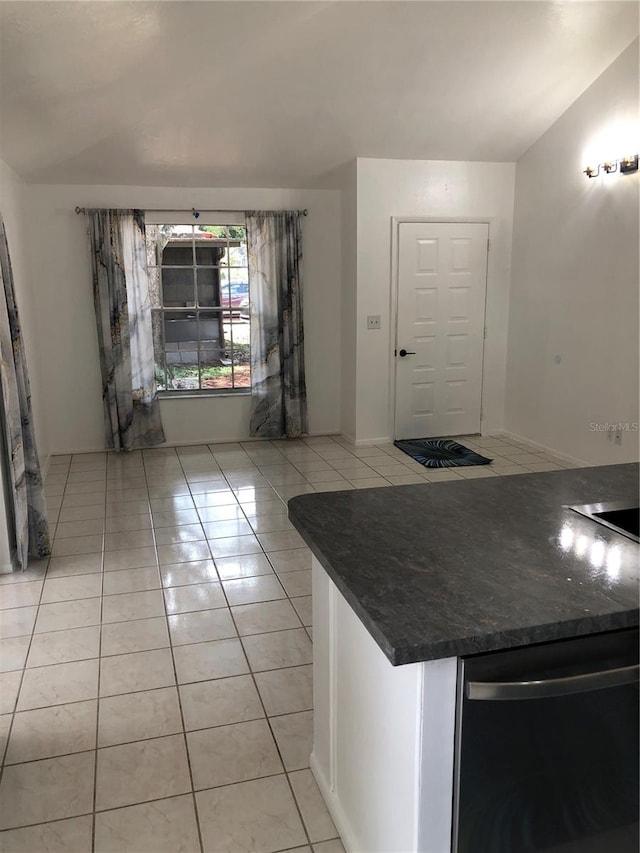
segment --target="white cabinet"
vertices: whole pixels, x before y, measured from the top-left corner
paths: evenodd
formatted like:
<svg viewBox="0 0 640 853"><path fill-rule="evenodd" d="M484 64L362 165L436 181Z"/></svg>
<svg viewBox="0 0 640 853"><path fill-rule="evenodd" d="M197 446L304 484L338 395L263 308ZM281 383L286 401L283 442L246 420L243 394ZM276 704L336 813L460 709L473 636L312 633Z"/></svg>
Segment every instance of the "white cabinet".
<svg viewBox="0 0 640 853"><path fill-rule="evenodd" d="M451 827L457 658L393 667L315 558L313 562L314 684L314 745L310 764L348 852L355 853L449 853L451 846Z"/></svg>

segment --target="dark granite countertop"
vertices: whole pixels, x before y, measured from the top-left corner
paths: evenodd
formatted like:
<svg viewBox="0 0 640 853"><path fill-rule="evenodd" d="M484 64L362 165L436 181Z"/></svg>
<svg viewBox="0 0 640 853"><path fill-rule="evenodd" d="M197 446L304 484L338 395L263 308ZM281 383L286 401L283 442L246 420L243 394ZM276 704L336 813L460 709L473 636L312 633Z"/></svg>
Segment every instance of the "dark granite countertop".
<svg viewBox="0 0 640 853"><path fill-rule="evenodd" d="M493 478L302 495L289 500L289 517L350 605L393 665L509 648L638 625L639 544L568 509L565 505L618 501L638 502L638 465L627 464Z"/></svg>

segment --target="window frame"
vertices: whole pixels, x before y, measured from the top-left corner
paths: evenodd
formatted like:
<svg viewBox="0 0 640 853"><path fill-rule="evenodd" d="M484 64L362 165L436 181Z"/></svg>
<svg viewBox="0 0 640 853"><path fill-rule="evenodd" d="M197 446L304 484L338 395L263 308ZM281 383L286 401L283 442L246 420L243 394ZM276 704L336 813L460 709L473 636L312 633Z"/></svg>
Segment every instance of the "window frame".
<svg viewBox="0 0 640 853"><path fill-rule="evenodd" d="M186 225L198 227L203 225L220 226L238 225L246 228L246 217L243 211L198 211L198 217L193 216L195 211L176 211L168 209L145 212L145 222L149 225ZM181 389L169 388L156 391L161 399L178 399L227 396L231 397L250 396L252 392L250 386L219 388L189 388ZM194 273L194 293L196 304L191 308L187 307L179 308L166 307L163 303L162 272L163 264L157 263L155 268L159 271L160 307L152 307L152 312L163 317L165 313L194 311L198 319L200 311L207 311L224 316L224 305L200 307L197 303L198 297L197 273L198 267L194 254L192 269ZM200 386L202 381L200 359L200 341L198 337L198 381ZM251 292L247 265L247 279L249 286L249 297ZM166 369L166 348L165 350L165 371ZM249 303L249 316L252 307ZM230 276L227 283L231 286ZM179 269L183 265L175 265Z"/></svg>

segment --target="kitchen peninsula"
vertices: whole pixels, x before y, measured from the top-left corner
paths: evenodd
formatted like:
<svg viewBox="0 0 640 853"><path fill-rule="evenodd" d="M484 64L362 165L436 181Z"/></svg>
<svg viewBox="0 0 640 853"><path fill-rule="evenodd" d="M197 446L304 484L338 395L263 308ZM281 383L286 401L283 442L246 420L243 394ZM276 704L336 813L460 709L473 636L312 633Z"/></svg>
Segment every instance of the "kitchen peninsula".
<svg viewBox="0 0 640 853"><path fill-rule="evenodd" d="M638 506L638 466L630 464L505 477L298 496L289 502L289 516L313 552L314 690L315 723L312 768L349 851L444 853L451 849L455 727L459 660L463 657L630 629L638 625L638 543L570 510L569 506L619 501Z"/></svg>

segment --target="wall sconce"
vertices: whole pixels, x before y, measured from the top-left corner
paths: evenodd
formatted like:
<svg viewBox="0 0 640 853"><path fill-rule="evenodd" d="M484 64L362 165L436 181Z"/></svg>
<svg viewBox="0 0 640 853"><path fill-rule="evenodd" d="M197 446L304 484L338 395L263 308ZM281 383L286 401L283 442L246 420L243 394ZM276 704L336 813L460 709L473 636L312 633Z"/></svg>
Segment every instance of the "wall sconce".
<svg viewBox="0 0 640 853"><path fill-rule="evenodd" d="M608 161L604 163L599 164L595 167L589 166L582 171L587 177L592 178L597 177L600 173L601 168L608 174L618 171L623 174L630 173L637 171L639 167L639 154L624 157L619 160Z"/></svg>
<svg viewBox="0 0 640 853"><path fill-rule="evenodd" d="M628 173L633 172L638 170L639 166L639 155L638 154L628 157L626 157L619 161L620 173Z"/></svg>

